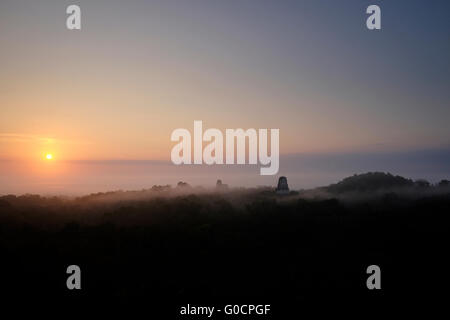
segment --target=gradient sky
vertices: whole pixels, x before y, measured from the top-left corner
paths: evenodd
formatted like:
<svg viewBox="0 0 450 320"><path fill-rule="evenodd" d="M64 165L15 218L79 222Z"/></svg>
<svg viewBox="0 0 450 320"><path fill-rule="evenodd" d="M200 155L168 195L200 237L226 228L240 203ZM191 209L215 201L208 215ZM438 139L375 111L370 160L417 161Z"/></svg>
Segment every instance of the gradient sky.
<svg viewBox="0 0 450 320"><path fill-rule="evenodd" d="M280 151L283 155L294 154L361 153L448 149L450 145L450 34L450 1L363 1L359 0L261 1L239 0L131 1L45 1L1 0L0 8L0 159L11 161L26 161L31 168L47 152L52 152L59 161L98 160L170 160L170 133L179 126L192 130L193 120L203 120L204 127L227 128L280 128ZM369 4L379 4L382 11L382 31L369 31L365 25L365 10ZM66 30L66 6L77 3L82 9L82 31ZM3 179L6 186L13 178Z"/></svg>

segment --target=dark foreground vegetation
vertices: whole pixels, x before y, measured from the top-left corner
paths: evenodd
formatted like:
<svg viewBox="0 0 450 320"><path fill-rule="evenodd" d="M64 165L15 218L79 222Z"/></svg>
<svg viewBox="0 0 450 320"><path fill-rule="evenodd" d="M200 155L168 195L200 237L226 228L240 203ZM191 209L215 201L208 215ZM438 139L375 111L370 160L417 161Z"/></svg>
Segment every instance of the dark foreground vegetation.
<svg viewBox="0 0 450 320"><path fill-rule="evenodd" d="M277 313L293 313L310 304L331 305L352 309L363 306L371 310L393 305L408 308L417 304L438 303L446 299L445 290L449 270L447 260L450 205L450 191L447 184L438 186L409 184L401 180L391 188L385 185L369 186L358 177L356 181L366 187L351 187L348 180L330 187L278 196L269 188L250 189L204 190L181 185L177 189L164 186L136 192L116 192L97 194L75 199L47 198L32 195L0 197L0 242L3 303L38 301L46 306L58 303L78 305L107 303L113 309L120 305L143 304L150 310L163 309L175 317L177 304L212 303L272 303ZM69 291L66 287L66 267L73 264L80 265L82 272L82 291ZM366 286L366 268L373 264L379 265L382 272L382 290L368 290Z"/></svg>

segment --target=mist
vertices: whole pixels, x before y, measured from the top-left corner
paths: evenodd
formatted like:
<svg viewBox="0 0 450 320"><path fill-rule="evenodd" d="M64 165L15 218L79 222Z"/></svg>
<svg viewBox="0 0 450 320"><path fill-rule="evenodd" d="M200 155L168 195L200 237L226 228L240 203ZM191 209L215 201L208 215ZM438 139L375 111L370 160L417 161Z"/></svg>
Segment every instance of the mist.
<svg viewBox="0 0 450 320"><path fill-rule="evenodd" d="M282 155L280 159L280 169L277 176L260 176L258 165L183 165L177 166L167 161L110 160L100 161L66 161L58 164L56 168L48 168L44 171L18 161L0 160L0 194L27 194L78 196L98 192L104 192L116 190L136 190L147 189L154 185L175 185L180 181L185 181L194 186L213 187L218 178L233 187L275 186L279 175L288 176L290 188L295 190L315 188L333 183L353 174L374 171L389 172L414 179L425 179L433 183L450 178L450 149L431 149L425 150L394 152L303 154Z"/></svg>

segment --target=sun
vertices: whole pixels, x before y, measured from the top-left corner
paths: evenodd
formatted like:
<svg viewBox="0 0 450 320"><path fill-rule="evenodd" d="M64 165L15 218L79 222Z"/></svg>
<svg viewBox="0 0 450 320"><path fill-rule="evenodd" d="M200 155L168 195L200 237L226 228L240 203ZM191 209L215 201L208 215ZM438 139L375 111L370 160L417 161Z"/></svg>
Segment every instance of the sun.
<svg viewBox="0 0 450 320"><path fill-rule="evenodd" d="M52 160L53 159L53 155L49 153L47 154L46 155L46 159L48 160Z"/></svg>

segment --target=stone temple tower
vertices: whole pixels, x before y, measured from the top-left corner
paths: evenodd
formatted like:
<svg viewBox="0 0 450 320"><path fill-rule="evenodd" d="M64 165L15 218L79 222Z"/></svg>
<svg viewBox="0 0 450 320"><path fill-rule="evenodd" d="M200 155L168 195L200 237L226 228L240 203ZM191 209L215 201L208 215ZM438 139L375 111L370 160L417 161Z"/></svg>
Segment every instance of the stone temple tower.
<svg viewBox="0 0 450 320"><path fill-rule="evenodd" d="M276 189L276 193L282 195L289 194L289 189L288 185L287 178L283 176L281 176L278 181L278 184Z"/></svg>

